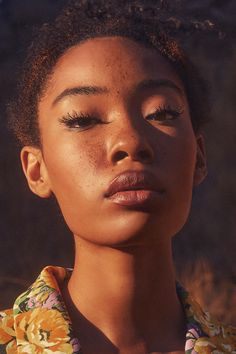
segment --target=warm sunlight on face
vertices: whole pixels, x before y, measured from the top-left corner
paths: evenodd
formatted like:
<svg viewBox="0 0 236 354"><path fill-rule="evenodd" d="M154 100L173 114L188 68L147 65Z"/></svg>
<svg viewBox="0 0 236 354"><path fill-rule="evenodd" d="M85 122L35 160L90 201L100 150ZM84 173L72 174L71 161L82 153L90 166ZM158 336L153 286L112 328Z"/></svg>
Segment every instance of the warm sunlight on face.
<svg viewBox="0 0 236 354"><path fill-rule="evenodd" d="M168 62L155 51L144 47L131 40L118 37L91 39L70 49L62 56L54 69L45 93L39 105L39 123L42 140L44 166L50 187L57 199L67 224L74 234L97 244L110 245L122 245L137 242L161 242L173 235L183 226L188 215L191 201L193 184L199 182L195 177L195 168L198 142L192 128L187 102L182 83Z"/></svg>

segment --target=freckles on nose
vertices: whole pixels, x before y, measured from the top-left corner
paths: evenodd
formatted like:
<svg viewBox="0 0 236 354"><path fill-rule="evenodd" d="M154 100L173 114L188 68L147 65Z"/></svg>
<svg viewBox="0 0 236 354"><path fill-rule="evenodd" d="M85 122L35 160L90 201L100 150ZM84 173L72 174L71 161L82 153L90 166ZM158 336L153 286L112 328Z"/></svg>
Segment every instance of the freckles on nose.
<svg viewBox="0 0 236 354"><path fill-rule="evenodd" d="M128 158L134 161L138 161L142 163L152 163L154 156L154 150L151 142L148 136L140 129L135 129L132 125L128 124L122 126L122 129L117 131L116 134L111 135L109 139L108 160L114 164L120 162L125 159Z"/></svg>

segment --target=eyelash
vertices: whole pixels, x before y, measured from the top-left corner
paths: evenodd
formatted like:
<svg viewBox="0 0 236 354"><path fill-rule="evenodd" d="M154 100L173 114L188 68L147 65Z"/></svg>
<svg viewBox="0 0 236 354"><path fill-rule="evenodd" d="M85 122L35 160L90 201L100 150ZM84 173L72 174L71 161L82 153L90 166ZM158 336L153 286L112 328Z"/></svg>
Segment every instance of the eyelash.
<svg viewBox="0 0 236 354"><path fill-rule="evenodd" d="M97 124L107 124L110 122L105 122L95 116L89 115L91 114L78 113L75 111L71 114L69 113L65 116L59 119L60 123L64 124L68 129L76 129L83 130L90 129L88 128ZM147 115L146 120L151 121L158 121L162 123L171 121L177 119L183 112L183 108L179 107L174 109L169 106L162 105L155 109L154 113ZM166 118L166 117L168 115L172 117Z"/></svg>
<svg viewBox="0 0 236 354"><path fill-rule="evenodd" d="M150 114L146 117L147 120L163 122L163 123L177 119L183 112L183 107L172 108L171 106L167 105L162 105L164 106L159 106L159 107L155 109L154 113ZM148 119L148 117L155 117L155 119ZM168 115L172 117L167 118L166 116Z"/></svg>
<svg viewBox="0 0 236 354"><path fill-rule="evenodd" d="M89 114L79 113L78 113L74 111L72 114L69 113L65 116L60 119L60 123L64 124L67 128L72 129L77 129L84 130L88 129L91 125L100 124L107 124L107 122L104 122L98 118Z"/></svg>

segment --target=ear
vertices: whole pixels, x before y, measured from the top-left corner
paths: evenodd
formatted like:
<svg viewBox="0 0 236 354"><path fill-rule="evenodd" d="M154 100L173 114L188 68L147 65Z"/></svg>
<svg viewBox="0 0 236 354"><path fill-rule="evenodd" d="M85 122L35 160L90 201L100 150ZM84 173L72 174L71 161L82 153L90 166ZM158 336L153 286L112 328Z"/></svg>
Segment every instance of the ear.
<svg viewBox="0 0 236 354"><path fill-rule="evenodd" d="M21 151L21 161L24 173L26 177L29 187L33 193L43 198L49 198L52 192L51 190L47 169L43 159L42 153L40 149L32 146L25 146Z"/></svg>
<svg viewBox="0 0 236 354"><path fill-rule="evenodd" d="M204 137L200 134L196 136L197 149L196 162L194 175L193 184L194 186L198 186L205 178L207 176L207 172L206 153Z"/></svg>

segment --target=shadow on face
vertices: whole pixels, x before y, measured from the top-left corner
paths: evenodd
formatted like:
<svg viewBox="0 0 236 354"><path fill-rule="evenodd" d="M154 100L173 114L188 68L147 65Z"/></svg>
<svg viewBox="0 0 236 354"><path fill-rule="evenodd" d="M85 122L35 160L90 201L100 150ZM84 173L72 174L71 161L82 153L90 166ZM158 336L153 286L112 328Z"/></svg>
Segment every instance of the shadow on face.
<svg viewBox="0 0 236 354"><path fill-rule="evenodd" d="M146 48L131 40L119 37L91 39L66 51L56 64L46 90L39 104L39 123L42 139L42 150L31 147L24 147L21 154L23 166L31 191L42 197L48 197L51 193L55 195L67 224L74 235L84 238L97 244L110 245L119 245L136 242L158 242L164 238L168 240L183 226L188 215L191 202L193 186L200 183L206 174L205 153L202 135L194 135L189 112L189 108L182 82L168 62L155 50ZM113 192L109 195L113 183Z"/></svg>

